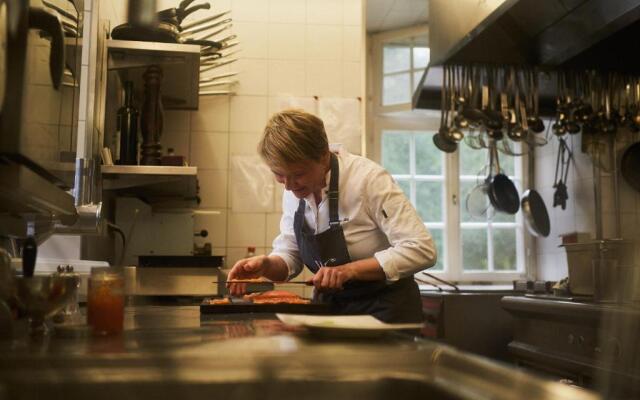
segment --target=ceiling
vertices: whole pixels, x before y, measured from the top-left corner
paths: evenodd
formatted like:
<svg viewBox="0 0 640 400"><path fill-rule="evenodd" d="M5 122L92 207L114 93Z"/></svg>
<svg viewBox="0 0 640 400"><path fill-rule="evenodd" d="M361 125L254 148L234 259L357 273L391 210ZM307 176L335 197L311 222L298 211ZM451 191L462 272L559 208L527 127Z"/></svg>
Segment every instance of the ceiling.
<svg viewBox="0 0 640 400"><path fill-rule="evenodd" d="M396 29L422 24L426 24L428 19L428 0L366 0L366 29L368 33L374 33Z"/></svg>

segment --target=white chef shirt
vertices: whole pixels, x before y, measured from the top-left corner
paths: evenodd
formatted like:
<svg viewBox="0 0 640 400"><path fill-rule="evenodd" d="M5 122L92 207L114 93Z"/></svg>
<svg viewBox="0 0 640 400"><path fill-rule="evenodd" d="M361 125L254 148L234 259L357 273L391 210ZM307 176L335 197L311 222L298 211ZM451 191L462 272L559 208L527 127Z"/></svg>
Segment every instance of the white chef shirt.
<svg viewBox="0 0 640 400"><path fill-rule="evenodd" d="M332 145L331 149L338 156L339 166L339 208L338 213L346 240L348 250L352 261L375 257L381 266L388 281L395 281L435 265L437 255L433 239L410 202L388 172L378 164L366 158L348 153L342 146L336 148ZM285 190L282 203L283 213L280 224L280 234L274 239L272 255L280 256L287 264L291 278L296 276L301 272L303 267L293 227L294 215L298 208L299 200L291 191ZM327 194L329 188L330 170L326 178L327 185L323 188L321 202L317 206L313 194L306 197L305 219L307 226L317 234L329 229L329 202Z"/></svg>

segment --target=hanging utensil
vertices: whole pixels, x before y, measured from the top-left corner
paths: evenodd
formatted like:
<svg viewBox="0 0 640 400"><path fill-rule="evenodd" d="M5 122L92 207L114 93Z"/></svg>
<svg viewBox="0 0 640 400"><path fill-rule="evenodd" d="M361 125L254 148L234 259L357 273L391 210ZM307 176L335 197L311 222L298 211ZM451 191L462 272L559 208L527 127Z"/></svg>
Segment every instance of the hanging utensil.
<svg viewBox="0 0 640 400"><path fill-rule="evenodd" d="M200 83L210 82L224 78L226 78L237 75L239 73L237 72L227 72L229 73L225 73L208 77L200 79Z"/></svg>
<svg viewBox="0 0 640 400"><path fill-rule="evenodd" d="M228 95L233 94L233 92L228 90L222 90L218 91L201 91L199 92L199 96L203 96L220 95Z"/></svg>
<svg viewBox="0 0 640 400"><path fill-rule="evenodd" d="M493 153L497 172L494 176L489 186L488 190L489 198L493 206L497 211L501 211L510 214L516 214L520 206L520 201L516 186L507 175L503 174L501 171L495 142L493 142L490 148Z"/></svg>
<svg viewBox="0 0 640 400"><path fill-rule="evenodd" d="M532 189L529 189L523 193L521 205L527 229L532 235L537 236L548 237L550 233L550 221L547 209L543 199L538 192Z"/></svg>
<svg viewBox="0 0 640 400"><path fill-rule="evenodd" d="M433 137L433 142L438 149L444 152L451 153L455 152L457 149L457 144L447 138L447 135L449 130L447 121L449 114L449 108L447 103L448 89L448 77L450 73L450 66L446 65L443 68L443 75L441 95L441 117L439 130Z"/></svg>
<svg viewBox="0 0 640 400"><path fill-rule="evenodd" d="M202 83L199 83L199 88L201 88L215 86L233 85L238 83L238 81L236 80L225 80L223 81L215 81Z"/></svg>
<svg viewBox="0 0 640 400"><path fill-rule="evenodd" d="M197 37L196 39L201 40L208 39L213 37L225 31L226 30L231 29L233 25L230 23L210 33L208 33L202 36Z"/></svg>
<svg viewBox="0 0 640 400"><path fill-rule="evenodd" d="M228 18L221 21L211 23L203 26L199 26L192 28L188 29L184 28L183 30L183 34L190 36L191 36L195 33L201 32L210 29L227 24L231 23L232 19Z"/></svg>
<svg viewBox="0 0 640 400"><path fill-rule="evenodd" d="M199 20L188 24L184 24L182 25L183 31L188 31L192 29L201 27L204 24L215 21L226 15L230 13L230 11L226 11L209 17L207 17Z"/></svg>
<svg viewBox="0 0 640 400"><path fill-rule="evenodd" d="M236 61L237 61L237 58L233 58L235 59L230 59L222 61L214 62L207 64L203 67L202 65L200 68L200 73L203 73L225 65L227 65Z"/></svg>

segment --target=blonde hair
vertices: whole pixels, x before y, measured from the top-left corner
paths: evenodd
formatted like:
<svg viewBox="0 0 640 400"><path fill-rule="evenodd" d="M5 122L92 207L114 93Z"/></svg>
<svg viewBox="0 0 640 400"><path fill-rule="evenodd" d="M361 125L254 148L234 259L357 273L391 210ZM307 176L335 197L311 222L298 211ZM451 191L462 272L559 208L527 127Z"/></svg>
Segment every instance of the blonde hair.
<svg viewBox="0 0 640 400"><path fill-rule="evenodd" d="M267 123L261 140L258 146L258 152L269 166L278 166L310 160L318 161L329 152L328 140L322 120L315 116L302 110L288 109L273 115Z"/></svg>

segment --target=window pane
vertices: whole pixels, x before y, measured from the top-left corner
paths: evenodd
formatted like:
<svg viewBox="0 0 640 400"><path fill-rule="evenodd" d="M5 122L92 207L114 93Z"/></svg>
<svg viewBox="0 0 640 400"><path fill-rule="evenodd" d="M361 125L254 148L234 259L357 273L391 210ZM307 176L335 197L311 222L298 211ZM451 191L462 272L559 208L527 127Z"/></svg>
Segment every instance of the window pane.
<svg viewBox="0 0 640 400"><path fill-rule="evenodd" d="M462 242L463 268L465 271L472 270L488 270L487 236L487 231L483 229L462 229L461 235L462 237Z"/></svg>
<svg viewBox="0 0 640 400"><path fill-rule="evenodd" d="M413 66L414 69L421 68L426 68L429 62L430 49L426 47L414 47L413 50L414 65Z"/></svg>
<svg viewBox="0 0 640 400"><path fill-rule="evenodd" d="M460 154L459 158L460 162L460 175L478 175L481 170L488 164L488 150L484 149L473 149L466 145L460 145L459 148ZM485 172L482 173L484 176Z"/></svg>
<svg viewBox="0 0 640 400"><path fill-rule="evenodd" d="M443 229L437 228L428 228L433 238L437 251L437 262L434 266L426 271L433 271L435 270L442 271L444 267L444 260L445 256L444 249L444 234Z"/></svg>
<svg viewBox="0 0 640 400"><path fill-rule="evenodd" d="M517 270L516 251L516 229L497 229L493 228L493 235L494 269L502 271L509 270Z"/></svg>
<svg viewBox="0 0 640 400"><path fill-rule="evenodd" d="M403 73L384 77L383 82L383 105L387 105L409 103L411 98L411 94L409 78L410 77L409 73Z"/></svg>
<svg viewBox="0 0 640 400"><path fill-rule="evenodd" d="M410 69L410 48L405 45L385 45L383 51L383 73L387 74L388 73L402 71L406 71Z"/></svg>
<svg viewBox="0 0 640 400"><path fill-rule="evenodd" d="M420 216L424 222L443 222L443 182L416 182L416 208Z"/></svg>
<svg viewBox="0 0 640 400"><path fill-rule="evenodd" d="M397 182L400 187L403 191L405 193L406 197L410 199L410 181L408 180L397 180Z"/></svg>
<svg viewBox="0 0 640 400"><path fill-rule="evenodd" d="M437 149L433 143L432 138L433 133L415 133L416 159L416 174L421 175L443 175L443 152Z"/></svg>
<svg viewBox="0 0 640 400"><path fill-rule="evenodd" d="M509 214L502 212L495 212L492 221L497 222L508 222L515 223L516 219L516 218L515 214Z"/></svg>
<svg viewBox="0 0 640 400"><path fill-rule="evenodd" d="M382 141L382 165L392 174L410 174L410 145L411 133L383 132Z"/></svg>
<svg viewBox="0 0 640 400"><path fill-rule="evenodd" d="M509 176L514 176L515 167L515 163L516 159L520 159L519 157L515 157L510 155L502 154L504 153L499 153L499 159L500 167L503 173Z"/></svg>
<svg viewBox="0 0 640 400"><path fill-rule="evenodd" d="M424 72L422 71L418 71L420 72L414 72L413 75L413 86L412 88L414 92L420 82L421 79Z"/></svg>

